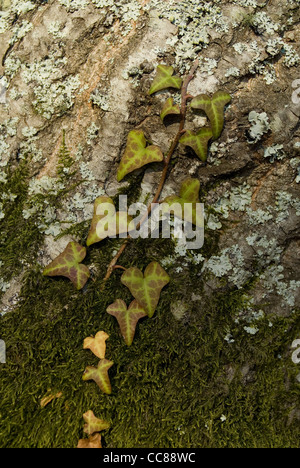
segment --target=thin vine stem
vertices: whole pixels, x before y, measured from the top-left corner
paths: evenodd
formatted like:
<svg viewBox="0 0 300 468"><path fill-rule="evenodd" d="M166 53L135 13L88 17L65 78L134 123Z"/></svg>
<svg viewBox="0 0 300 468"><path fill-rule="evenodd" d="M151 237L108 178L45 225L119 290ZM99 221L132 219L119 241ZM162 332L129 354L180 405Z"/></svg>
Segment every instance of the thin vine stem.
<svg viewBox="0 0 300 468"><path fill-rule="evenodd" d="M178 145L180 139L185 130L184 129L186 120L187 106L187 101L193 97L188 94L188 87L194 76L199 64L198 58L193 65L189 73L185 79L181 91L181 110L180 115L181 117L178 131L164 160L164 167L159 184L153 199L149 205L147 211L136 227L136 231L146 221L151 213L154 204L158 202L160 196L167 178L170 164L173 155ZM131 237L129 236L125 239L117 253L109 264L104 280L103 287L113 272L116 268L117 263L127 246Z"/></svg>

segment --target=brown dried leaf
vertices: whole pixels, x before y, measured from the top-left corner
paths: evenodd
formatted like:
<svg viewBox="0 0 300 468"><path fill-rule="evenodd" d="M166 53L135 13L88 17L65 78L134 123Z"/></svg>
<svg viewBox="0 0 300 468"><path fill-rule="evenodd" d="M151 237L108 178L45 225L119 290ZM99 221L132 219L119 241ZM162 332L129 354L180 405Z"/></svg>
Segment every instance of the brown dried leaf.
<svg viewBox="0 0 300 468"><path fill-rule="evenodd" d="M78 443L77 448L102 448L101 441L101 435L99 434L93 434L95 435L91 435L88 439L80 439Z"/></svg>
<svg viewBox="0 0 300 468"><path fill-rule="evenodd" d="M103 331L99 331L95 336L94 338L92 337L85 338L83 346L83 349L90 349L95 355L101 359L105 359L106 345L106 341L109 337L109 335Z"/></svg>
<svg viewBox="0 0 300 468"><path fill-rule="evenodd" d="M60 398L62 396L62 392L58 392L57 394L48 394L42 398L40 402L40 406L43 408L49 404L52 401L57 398Z"/></svg>

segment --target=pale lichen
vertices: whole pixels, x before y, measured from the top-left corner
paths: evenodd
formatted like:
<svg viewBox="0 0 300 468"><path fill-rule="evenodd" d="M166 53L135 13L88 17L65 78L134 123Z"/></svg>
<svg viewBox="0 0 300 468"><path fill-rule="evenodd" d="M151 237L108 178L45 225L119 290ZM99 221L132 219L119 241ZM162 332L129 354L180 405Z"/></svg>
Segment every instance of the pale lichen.
<svg viewBox="0 0 300 468"><path fill-rule="evenodd" d="M80 80L78 75L73 75L65 76L64 67L67 62L67 58L58 56L53 51L47 58L24 65L22 65L22 76L26 84L36 83L33 89L35 100L31 103L41 115L49 120L53 114L60 114L71 108L74 102L75 94L78 90L80 86Z"/></svg>
<svg viewBox="0 0 300 468"><path fill-rule="evenodd" d="M249 130L249 135L248 142L252 144L256 143L261 140L262 136L267 133L269 132L270 128L269 118L266 112L258 113L255 111L251 111L248 117L249 121L251 124L251 126Z"/></svg>

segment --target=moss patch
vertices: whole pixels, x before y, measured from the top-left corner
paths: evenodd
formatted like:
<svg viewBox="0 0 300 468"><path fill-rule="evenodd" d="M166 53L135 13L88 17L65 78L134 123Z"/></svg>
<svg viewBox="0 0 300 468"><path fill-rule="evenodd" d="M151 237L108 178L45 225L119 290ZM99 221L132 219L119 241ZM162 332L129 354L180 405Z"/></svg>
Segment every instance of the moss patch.
<svg viewBox="0 0 300 468"><path fill-rule="evenodd" d="M13 171L8 173L8 180L6 184L0 184L0 192L1 196L12 193L16 198L12 201L7 201L4 206L5 212L5 216L0 222L1 235L0 244L0 257L3 263L1 266L1 274L5 279L9 280L13 275L17 276L23 269L26 264L30 263L36 252L38 246L42 240L42 235L39 231L36 225L36 217L34 216L26 220L23 215L23 210L27 199L28 185L27 181L28 175L28 164L24 161Z"/></svg>
<svg viewBox="0 0 300 468"><path fill-rule="evenodd" d="M25 276L21 302L16 310L0 319L1 335L7 345L7 364L1 366L0 440L1 447L75 447L82 436L83 421L82 414L91 408L98 417L110 421L112 427L103 434L106 447L297 447L299 442L299 423L288 416L296 405L299 393L299 386L295 379L297 368L292 362L288 349L293 339L300 330L298 316L274 319L272 328L267 321L260 322L259 333L254 336L247 334L235 320L236 312L240 309L244 291L227 290L214 296L214 300L190 301L190 291L201 294L202 286L198 276L191 270L189 274L173 278L168 288L163 290L157 312L153 318L140 320L133 346L128 348L121 337L116 321L105 310L117 297L130 301L130 294L120 281L121 272L115 271L104 291L100 291L101 281L117 241L109 240L89 250L86 262L96 269L95 281L90 281L83 291L77 292L67 280L44 278L38 268L32 270ZM104 330L111 336L107 342L107 358L116 362L110 371L113 392L111 396L104 395L93 382L82 382L82 375L86 365L97 365L97 358L82 348L84 338L100 330ZM128 267L135 258L140 268L161 256L164 240L151 241L151 250L147 240L129 244L121 263ZM169 303L183 298L190 308L181 321L174 320ZM40 401L50 388L53 393L62 392L62 396L41 409ZM235 341L230 344L223 339L228 328L234 333Z"/></svg>

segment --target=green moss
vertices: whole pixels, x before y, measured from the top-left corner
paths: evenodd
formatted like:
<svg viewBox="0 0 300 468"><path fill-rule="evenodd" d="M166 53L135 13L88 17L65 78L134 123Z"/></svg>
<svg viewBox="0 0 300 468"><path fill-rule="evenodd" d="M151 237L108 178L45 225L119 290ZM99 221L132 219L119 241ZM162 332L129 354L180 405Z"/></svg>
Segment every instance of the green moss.
<svg viewBox="0 0 300 468"><path fill-rule="evenodd" d="M255 15L253 14L245 14L242 19L241 24L246 27L254 27L255 19Z"/></svg>
<svg viewBox="0 0 300 468"><path fill-rule="evenodd" d="M7 202L5 206L5 216L0 222L1 237L0 242L0 257L3 263L1 270L1 274L7 279L17 275L21 272L25 264L31 263L42 237L41 233L37 229L35 216L25 221L22 213L26 202L28 185L27 183L28 171L27 162L22 162L18 168L8 173L8 182L0 188L0 193L13 193L17 197L11 202Z"/></svg>
<svg viewBox="0 0 300 468"><path fill-rule="evenodd" d="M57 173L61 178L65 178L65 177L69 178L75 175L76 171L71 173L71 169L74 164L74 159L70 156L70 152L67 146L66 141L66 134L65 130L63 130L62 135L62 141L59 152L58 158Z"/></svg>
<svg viewBox="0 0 300 468"><path fill-rule="evenodd" d="M27 273L21 295L23 299L16 310L0 319L0 334L7 344L7 364L1 368L0 438L2 447L75 447L82 436L83 413L90 409L98 416L110 421L112 427L103 434L106 447L297 447L299 439L299 427L295 420L287 424L289 414L297 402L299 387L295 380L296 370L288 351L291 342L300 330L297 316L273 319L273 328L262 322L257 336L248 335L234 320L236 312L240 309L244 292L231 290L215 295L213 300L191 301L190 291L201 294L202 286L194 274L173 278L169 286L163 290L155 318L140 321L133 345L129 349L124 343L115 320L105 312L107 306L119 297L127 301L131 299L129 291L119 282L122 272L116 271L108 282L104 291L100 291L101 281L117 241L108 240L89 250L87 264L92 262L97 271L94 281L90 281L83 291L76 292L68 280L43 278L38 268ZM110 371L113 392L111 396L104 395L93 382L82 382L82 375L86 365L97 365L97 359L91 352L82 349L83 339L103 329L111 336L107 342L107 358L116 362ZM122 262L126 266L131 264L139 251L138 266L143 267L151 260L160 258L163 240L151 241L151 250L146 240L129 244ZM170 303L178 299L189 302L189 311L182 321L175 321L170 311ZM49 389L53 392L62 392L62 397L41 408L39 402ZM233 330L235 342L229 345L224 339L227 329ZM227 419L223 423L220 418L224 414Z"/></svg>
<svg viewBox="0 0 300 468"><path fill-rule="evenodd" d="M128 199L128 206L129 206L137 201L139 196L141 192L141 183L143 179L144 175L144 172L140 172L140 174L129 174L125 179L128 184L128 185L124 187L119 189L113 200L118 210L118 206L119 196L123 195L127 195Z"/></svg>

